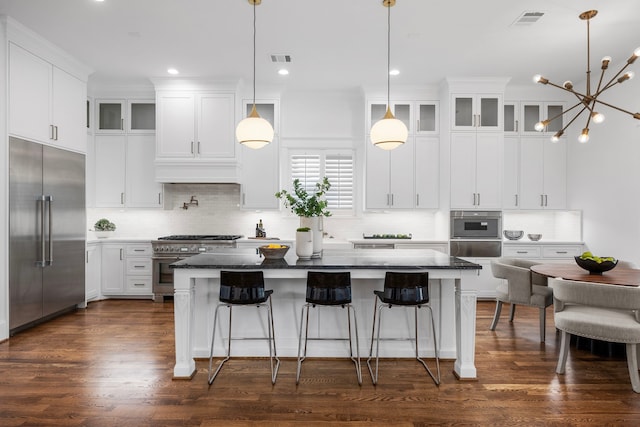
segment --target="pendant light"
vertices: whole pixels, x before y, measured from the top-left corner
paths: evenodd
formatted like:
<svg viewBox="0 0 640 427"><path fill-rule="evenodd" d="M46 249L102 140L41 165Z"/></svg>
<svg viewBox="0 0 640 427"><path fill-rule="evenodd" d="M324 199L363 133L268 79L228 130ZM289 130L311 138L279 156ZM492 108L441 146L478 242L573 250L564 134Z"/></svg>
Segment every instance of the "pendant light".
<svg viewBox="0 0 640 427"><path fill-rule="evenodd" d="M384 117L373 125L370 132L370 138L373 145L385 150L393 150L406 142L408 135L408 131L406 125L400 120L395 118L390 109L390 13L391 7L395 5L396 0L383 0L382 5L388 8L387 27L387 109Z"/></svg>
<svg viewBox="0 0 640 427"><path fill-rule="evenodd" d="M255 9L257 5L261 4L261 0L248 0L249 4L253 5L253 105L250 114L237 125L236 132L236 137L239 143L253 149L259 149L270 143L273 139L274 135L274 130L270 123L266 120L260 117L256 109L255 99L256 83L256 14Z"/></svg>

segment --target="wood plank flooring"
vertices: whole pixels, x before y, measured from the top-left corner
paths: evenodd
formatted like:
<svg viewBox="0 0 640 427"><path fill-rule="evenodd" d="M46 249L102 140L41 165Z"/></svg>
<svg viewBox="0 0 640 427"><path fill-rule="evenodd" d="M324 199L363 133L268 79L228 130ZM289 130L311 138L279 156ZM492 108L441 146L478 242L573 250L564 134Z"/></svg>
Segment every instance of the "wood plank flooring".
<svg viewBox="0 0 640 427"><path fill-rule="evenodd" d="M624 359L597 356L572 346L565 376L554 374L560 340L554 329L552 309L548 314L547 344L538 343L538 310L519 306L514 324L509 324L506 311L495 332L488 331L494 307L492 302L478 302L476 359L479 381L458 382L452 373L453 360L442 361L442 385L436 387L419 364L412 360L387 360L381 362L379 384L373 387L365 365L362 387L357 386L353 365L348 359L332 360L310 359L305 363L301 385L295 386L295 360L284 359L275 387L270 384L268 362L263 359L231 359L210 389L206 380L207 361L197 361L198 372L191 382L171 380L174 359L173 306L170 300L160 304L145 300L108 300L90 303L87 310L79 310L17 335L0 345L0 426L152 426L337 425L346 424L358 426L389 425L411 426L434 425L640 425L640 395L633 393Z"/></svg>

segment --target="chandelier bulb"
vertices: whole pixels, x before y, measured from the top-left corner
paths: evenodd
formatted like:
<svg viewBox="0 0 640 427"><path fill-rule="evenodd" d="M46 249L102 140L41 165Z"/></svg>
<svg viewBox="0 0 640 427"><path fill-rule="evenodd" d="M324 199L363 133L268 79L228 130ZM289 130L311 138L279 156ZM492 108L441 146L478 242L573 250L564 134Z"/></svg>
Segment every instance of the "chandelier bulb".
<svg viewBox="0 0 640 427"><path fill-rule="evenodd" d="M541 122L537 122L534 127L535 130L539 132L542 132L545 128L546 125L545 124L542 120Z"/></svg>
<svg viewBox="0 0 640 427"><path fill-rule="evenodd" d="M568 80L563 83L563 87L567 89L568 90L572 90L573 88L573 83L570 81Z"/></svg>
<svg viewBox="0 0 640 427"><path fill-rule="evenodd" d="M627 61L628 64L632 64L640 55L640 46L633 51L633 52L631 56Z"/></svg>
<svg viewBox="0 0 640 427"><path fill-rule="evenodd" d="M533 80L536 83L546 84L545 85L550 81L539 74L535 74L537 75L534 75Z"/></svg>
<svg viewBox="0 0 640 427"><path fill-rule="evenodd" d="M563 134L565 132L561 131L559 131L551 137L551 142L555 143L559 142L560 138Z"/></svg>
<svg viewBox="0 0 640 427"><path fill-rule="evenodd" d="M604 122L605 118L604 114L597 112L592 112L591 116L594 123L600 123Z"/></svg>
<svg viewBox="0 0 640 427"><path fill-rule="evenodd" d="M626 73L619 78L617 79L618 83L622 83L627 80L629 80L633 78L635 74L632 72L630 71Z"/></svg>
<svg viewBox="0 0 640 427"><path fill-rule="evenodd" d="M578 141L581 143L587 143L589 140L589 130L588 128L584 128L578 138Z"/></svg>
<svg viewBox="0 0 640 427"><path fill-rule="evenodd" d="M610 56L604 56L601 61L602 65L600 69L605 70L609 67L608 66L612 59Z"/></svg>

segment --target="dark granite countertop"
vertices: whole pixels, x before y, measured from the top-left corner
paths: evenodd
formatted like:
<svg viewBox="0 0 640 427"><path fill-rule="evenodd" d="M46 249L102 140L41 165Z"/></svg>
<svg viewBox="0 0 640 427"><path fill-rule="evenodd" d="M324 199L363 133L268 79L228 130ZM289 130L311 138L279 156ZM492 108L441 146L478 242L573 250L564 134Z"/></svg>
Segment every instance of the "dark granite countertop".
<svg viewBox="0 0 640 427"><path fill-rule="evenodd" d="M268 260L258 255L254 249L230 249L222 249L216 253L199 254L171 264L169 268L220 269L312 269L415 269L473 270L482 269L480 265L436 251L428 249L384 250L379 249L363 250L324 250L322 258L307 260L298 260L294 250L289 250L284 259Z"/></svg>

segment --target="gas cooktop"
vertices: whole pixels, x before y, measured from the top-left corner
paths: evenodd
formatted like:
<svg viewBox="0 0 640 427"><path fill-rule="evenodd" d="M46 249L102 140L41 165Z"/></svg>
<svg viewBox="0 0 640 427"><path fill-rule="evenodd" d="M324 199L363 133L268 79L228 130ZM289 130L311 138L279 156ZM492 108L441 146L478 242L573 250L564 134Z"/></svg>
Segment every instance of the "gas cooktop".
<svg viewBox="0 0 640 427"><path fill-rule="evenodd" d="M235 240L239 239L243 237L242 235L171 235L169 236L159 237L158 240L183 240L181 241L188 240L194 241L201 240L207 241L216 240Z"/></svg>

